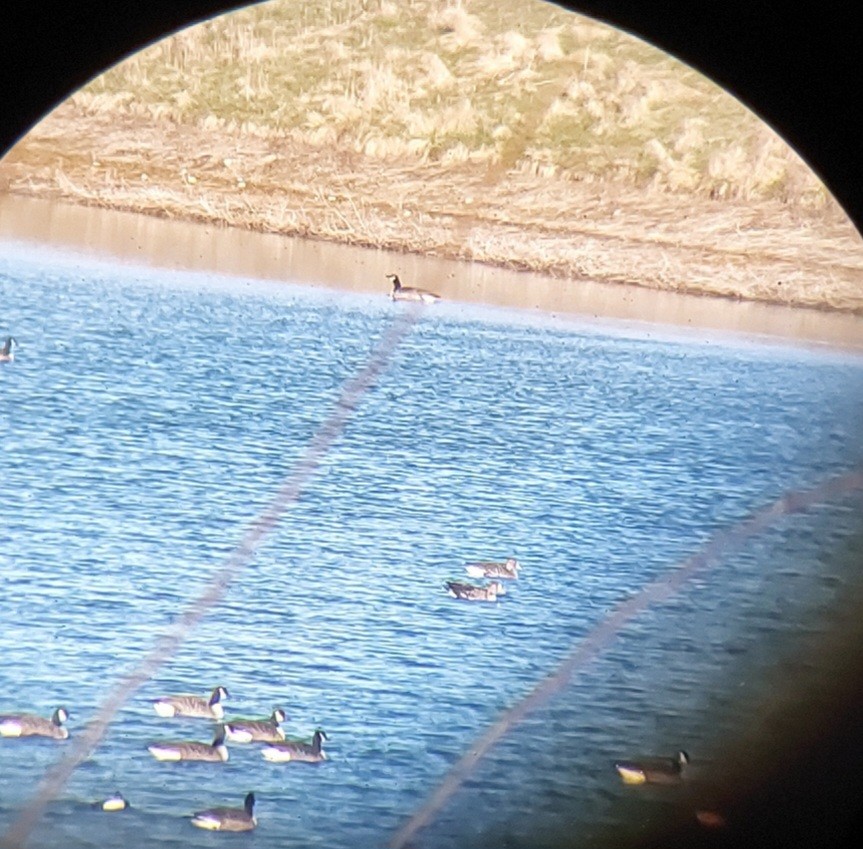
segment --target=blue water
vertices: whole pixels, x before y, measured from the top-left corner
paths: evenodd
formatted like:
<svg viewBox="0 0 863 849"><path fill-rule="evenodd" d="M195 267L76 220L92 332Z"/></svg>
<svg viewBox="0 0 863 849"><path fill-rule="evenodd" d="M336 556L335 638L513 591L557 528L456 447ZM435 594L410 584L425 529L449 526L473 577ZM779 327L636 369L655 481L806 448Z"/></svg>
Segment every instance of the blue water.
<svg viewBox="0 0 863 849"><path fill-rule="evenodd" d="M842 355L629 325L564 323L533 314L441 303L426 311L367 394L298 500L225 595L166 665L121 709L106 738L43 816L30 845L75 847L137 845L216 846L226 838L193 829L188 814L257 792L259 826L243 846L378 847L421 805L460 756L506 708L516 703L619 603L690 557L715 535L791 490L809 487L863 464L863 361ZM206 586L292 469L341 394L402 307L381 297L129 267L8 245L0 257L0 333L19 340L15 363L0 365L0 477L5 501L0 526L0 712L69 710L73 738L113 688ZM637 616L560 696L509 735L417 839L418 847L542 845L562 828L586 843L633 810L610 765L619 755L685 749L703 765L758 715L779 670L787 681L802 669L856 576L836 554L860 525L860 501L841 499L783 520L721 558L672 597ZM233 746L227 765L156 763L144 748L152 739L211 739L207 721L160 719L149 700L171 692L207 692L219 683L230 689L229 715L264 715L284 706L290 735L327 731L330 761L320 766L267 764L253 746ZM13 821L65 744L0 738L0 835ZM468 561L511 556L523 562L522 578L497 605L458 604L440 586ZM86 807L117 788L132 801L130 812L107 815Z"/></svg>

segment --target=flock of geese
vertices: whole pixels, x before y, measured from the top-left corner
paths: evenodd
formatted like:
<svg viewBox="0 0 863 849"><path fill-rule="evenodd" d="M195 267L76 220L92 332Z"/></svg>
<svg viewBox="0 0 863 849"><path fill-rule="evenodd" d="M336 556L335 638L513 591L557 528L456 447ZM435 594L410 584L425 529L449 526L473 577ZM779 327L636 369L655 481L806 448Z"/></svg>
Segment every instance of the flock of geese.
<svg viewBox="0 0 863 849"><path fill-rule="evenodd" d="M216 687L208 697L185 694L158 698L152 702L155 713L164 718L185 717L206 719L218 723L212 743L186 740L153 742L147 746L149 753L158 761L176 762L181 761L222 762L228 761L227 742L244 744L261 743L263 759L275 763L299 762L318 763L328 759L321 745L328 737L320 728L314 732L311 742L287 738L281 724L288 718L283 709L277 707L268 719L238 719L225 721L222 701L230 697L227 689L221 685ZM45 737L57 740L68 739L69 732L65 725L69 715L65 708L59 706L49 718L27 713L0 715L0 737ZM254 814L255 795L250 791L245 797L242 807L217 807L195 812L191 817L191 823L198 828L225 831L248 831L256 828L257 820ZM92 804L103 811L120 811L130 806L120 792Z"/></svg>
<svg viewBox="0 0 863 849"><path fill-rule="evenodd" d="M502 580L516 580L521 566L517 559L509 558L502 562L487 561L467 563L464 567L470 577L496 579L483 586L451 580L445 582L444 587L451 596L460 600L494 602L502 595L507 594ZM681 749L674 757L649 757L615 762L614 767L623 782L630 785L643 784L675 784L682 780L685 768L689 763L689 755ZM699 812L699 820L712 826L722 825L720 816L712 812Z"/></svg>
<svg viewBox="0 0 863 849"><path fill-rule="evenodd" d="M506 594L506 589L500 579L513 580L518 578L518 573L521 567L518 561L514 558L509 558L503 562L488 561L467 563L464 568L471 577L496 579L485 585L478 585L457 581L445 581L444 586L450 596L458 599L468 601L475 601L496 602L498 597Z"/></svg>
<svg viewBox="0 0 863 849"><path fill-rule="evenodd" d="M166 696L155 700L152 705L158 716L203 718L218 722L212 742L184 741L164 741L151 743L147 748L155 760L173 762L184 761L223 762L228 760L227 742L243 744L260 743L263 759L274 763L295 762L318 763L327 759L321 744L328 737L320 728L314 732L311 742L287 739L281 725L288 718L282 708L276 708L268 719L240 719L224 722L223 699L230 698L226 688L218 685L207 698L193 695ZM480 585L452 580L445 582L444 587L450 596L460 600L475 602L496 602L506 591L503 581L518 579L521 566L517 559L509 558L504 561L484 561L467 563L464 567L470 577L492 579L488 584ZM618 761L613 766L625 784L671 784L679 782L689 761L689 755L681 749L674 757ZM19 737L38 736L61 740L70 737L65 724L69 716L64 707L58 707L49 718L24 713L0 715L0 737ZM249 831L256 827L254 792L248 792L241 807L216 807L196 812L191 817L192 824L202 829L228 831ZM391 300L430 304L440 300L440 296L425 289L404 286L397 274L386 274L392 285ZM95 804L104 811L118 811L128 807L128 803L119 792ZM0 362L13 362L16 340L9 335L0 349Z"/></svg>
<svg viewBox="0 0 863 849"><path fill-rule="evenodd" d="M288 718L285 711L277 707L267 719L226 719L222 702L230 697L226 687L219 685L208 696L178 695L161 697L152 702L153 709L162 718L190 717L217 722L212 742L163 740L150 743L146 748L155 760L167 762L191 761L224 762L229 758L227 743L260 744L263 758L272 763L302 762L319 763L328 759L321 746L327 735L318 728L310 741L287 739L281 724ZM494 601L504 592L502 580L516 580L521 566L514 557L501 562L485 561L464 564L470 577L496 578L485 587L448 580L444 586L452 597L467 601ZM613 766L625 784L674 784L681 780L690 757L684 750L673 757L654 757L616 762ZM60 740L69 738L67 709L59 706L49 718L27 713L0 715L0 737L44 737ZM234 832L253 830L257 824L254 792L248 792L241 807L215 807L195 812L191 817L191 824L202 829ZM118 792L92 805L104 811L120 811L128 807L128 801Z"/></svg>

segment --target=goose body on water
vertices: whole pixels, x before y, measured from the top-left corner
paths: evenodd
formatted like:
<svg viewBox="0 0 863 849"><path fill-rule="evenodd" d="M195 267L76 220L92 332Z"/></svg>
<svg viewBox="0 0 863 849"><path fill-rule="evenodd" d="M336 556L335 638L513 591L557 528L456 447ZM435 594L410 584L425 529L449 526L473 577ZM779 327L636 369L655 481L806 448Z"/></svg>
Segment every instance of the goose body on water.
<svg viewBox="0 0 863 849"><path fill-rule="evenodd" d="M68 739L69 731L64 725L68 718L68 713L64 707L58 707L49 719L31 714L8 714L0 715L0 736L7 737L17 737L38 736L56 739Z"/></svg>
<svg viewBox="0 0 863 849"><path fill-rule="evenodd" d="M311 743L294 740L277 743L264 747L262 753L264 759L271 762L297 762L316 763L328 759L322 748L322 739L328 739L326 734L320 730L316 730Z"/></svg>
<svg viewBox="0 0 863 849"><path fill-rule="evenodd" d="M451 596L460 600L495 602L500 595L504 595L506 591L503 585L499 581L494 581L485 586L480 586L454 581L448 581L443 585Z"/></svg>
<svg viewBox="0 0 863 849"><path fill-rule="evenodd" d="M391 300L407 301L427 303L433 303L441 299L439 295L424 289L413 287L407 287L402 284L397 274L387 274L386 276L392 283L392 289L390 295Z"/></svg>
<svg viewBox="0 0 863 849"><path fill-rule="evenodd" d="M225 730L227 739L232 742L242 743L259 742L279 742L285 740L285 735L280 725L287 717L285 711L277 707L268 720L247 720L239 719L224 723Z"/></svg>
<svg viewBox="0 0 863 849"><path fill-rule="evenodd" d="M631 784L671 784L679 782L682 777L684 769L689 762L689 757L687 753L681 750L673 757L653 757L615 762L614 766L624 783Z"/></svg>
<svg viewBox="0 0 863 849"><path fill-rule="evenodd" d="M92 803L92 808L106 812L115 812L125 810L129 807L129 801L118 791L104 799Z"/></svg>
<svg viewBox="0 0 863 849"><path fill-rule="evenodd" d="M470 577L481 578L491 578L518 579L518 573L521 567L517 559L513 558L509 558L503 562L473 562L465 564L465 569Z"/></svg>
<svg viewBox="0 0 863 849"><path fill-rule="evenodd" d="M197 812L192 817L191 823L199 828L210 830L216 830L237 832L253 830L258 823L254 815L255 795L249 791L244 800L243 808L217 807Z"/></svg>
<svg viewBox="0 0 863 849"><path fill-rule="evenodd" d="M220 725L212 744L190 741L180 741L158 742L148 745L148 750L153 757L160 761L169 761L173 762L184 761L226 762L229 756L225 740L225 728Z"/></svg>
<svg viewBox="0 0 863 849"><path fill-rule="evenodd" d="M17 343L13 336L8 336L5 340L4 344L0 350L0 362L12 362L14 359L14 349Z"/></svg>
<svg viewBox="0 0 863 849"><path fill-rule="evenodd" d="M224 710L220 700L229 698L229 694L225 687L217 686L208 698L192 695L180 695L161 697L153 702L154 709L158 715L165 717L181 716L214 719L222 719L224 715Z"/></svg>

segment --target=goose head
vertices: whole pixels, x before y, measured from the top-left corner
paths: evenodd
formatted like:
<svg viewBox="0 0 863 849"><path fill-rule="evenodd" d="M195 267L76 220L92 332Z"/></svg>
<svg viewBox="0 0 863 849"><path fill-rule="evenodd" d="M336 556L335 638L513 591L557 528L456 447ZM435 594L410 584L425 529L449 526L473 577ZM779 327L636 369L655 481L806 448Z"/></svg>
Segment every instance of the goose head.
<svg viewBox="0 0 863 849"><path fill-rule="evenodd" d="M224 686L220 685L214 689L209 700L209 704L212 706L218 704L223 699L229 698L230 696L227 690Z"/></svg>

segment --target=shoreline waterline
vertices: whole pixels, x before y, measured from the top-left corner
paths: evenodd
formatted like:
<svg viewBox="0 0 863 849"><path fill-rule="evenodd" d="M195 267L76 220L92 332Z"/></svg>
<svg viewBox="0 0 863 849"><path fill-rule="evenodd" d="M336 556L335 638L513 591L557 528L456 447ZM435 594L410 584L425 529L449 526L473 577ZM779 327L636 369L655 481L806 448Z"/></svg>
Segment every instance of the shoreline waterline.
<svg viewBox="0 0 863 849"><path fill-rule="evenodd" d="M488 265L227 227L6 194L0 196L0 241L48 243L58 248L151 266L256 278L367 293L388 294L387 273L398 272L405 283L433 289L450 301L546 312L558 317L635 321L694 330L717 331L863 353L863 315L656 290L621 284L567 279Z"/></svg>

